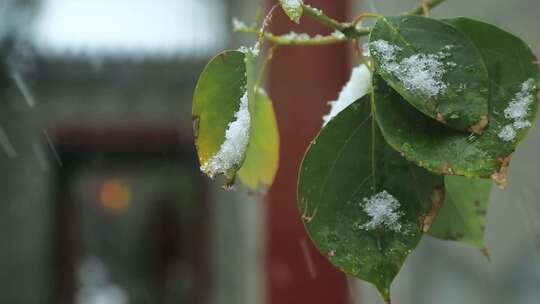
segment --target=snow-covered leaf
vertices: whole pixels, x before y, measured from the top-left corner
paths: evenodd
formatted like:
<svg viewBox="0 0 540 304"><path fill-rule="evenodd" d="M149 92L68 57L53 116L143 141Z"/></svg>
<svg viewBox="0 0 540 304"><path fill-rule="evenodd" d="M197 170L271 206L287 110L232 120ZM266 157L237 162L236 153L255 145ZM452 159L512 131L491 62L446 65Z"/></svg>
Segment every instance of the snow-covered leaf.
<svg viewBox="0 0 540 304"><path fill-rule="evenodd" d="M303 0L279 0L281 6L286 14L290 19L296 23L299 23L301 18L303 14Z"/></svg>
<svg viewBox="0 0 540 304"><path fill-rule="evenodd" d="M482 135L471 135L453 130L420 113L403 100L401 96L378 77L374 77L374 88L377 107L377 120L388 143L408 159L435 173L461 175L469 177L491 178L501 186L506 185L506 175L511 155L535 121L538 105L538 94L539 71L536 57L522 40L494 26L478 21L466 18L459 18L448 21L472 40L481 53L489 74L490 92L490 102L489 123Z"/></svg>
<svg viewBox="0 0 540 304"><path fill-rule="evenodd" d="M446 193L444 203L431 228L428 233L437 238L445 240L460 241L470 244L485 252L484 231L486 220L486 214L492 186L492 181L485 179L470 179L458 176L446 176L445 181Z"/></svg>
<svg viewBox="0 0 540 304"><path fill-rule="evenodd" d="M345 273L373 283L387 300L390 295L390 284L399 271L405 259L417 245L424 231L427 231L443 200L443 177L432 174L407 161L385 143L376 124L372 118L370 94L353 103L329 122L321 131L309 148L301 165L298 188L299 208L307 231L322 254Z"/></svg>
<svg viewBox="0 0 540 304"><path fill-rule="evenodd" d="M248 109L247 83L245 59L245 54L239 51L225 51L212 59L201 74L195 90L192 111L196 146L201 166L201 170L211 177L218 175L224 175L229 183L233 182L236 172L242 164L249 137L250 117Z"/></svg>
<svg viewBox="0 0 540 304"><path fill-rule="evenodd" d="M535 124L538 108L538 88L540 81L540 72L537 58L527 44L519 38L493 25L469 18L457 18L444 20L471 38L481 52L489 72L490 82L490 105L492 109L490 114L495 121L491 127L498 137L509 145L514 147L525 138L531 128ZM513 129L512 136L507 135L509 129Z"/></svg>
<svg viewBox="0 0 540 304"><path fill-rule="evenodd" d="M370 35L369 51L374 60L376 72L407 101L420 111L438 121L458 130L481 134L488 121L488 101L489 93L488 74L480 53L472 41L454 27L441 21L421 16L400 16L396 17L380 17Z"/></svg>

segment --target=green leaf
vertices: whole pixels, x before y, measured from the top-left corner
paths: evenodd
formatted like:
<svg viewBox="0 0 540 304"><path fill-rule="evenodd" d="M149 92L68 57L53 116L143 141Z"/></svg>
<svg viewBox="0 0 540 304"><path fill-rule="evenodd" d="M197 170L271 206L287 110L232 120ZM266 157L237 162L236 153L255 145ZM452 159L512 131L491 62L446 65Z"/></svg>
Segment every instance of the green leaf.
<svg viewBox="0 0 540 304"><path fill-rule="evenodd" d="M535 122L538 110L538 85L540 81L540 73L538 60L527 43L515 36L493 25L469 18L456 18L445 20L467 35L475 44L480 51L487 67L490 80L490 114L493 120L492 129L500 132L505 126L515 123L515 119L509 119L505 112L511 102L522 91L522 87L527 81L531 83L530 95L531 99L525 118L531 125L517 130L515 138L510 145L515 149L516 145L524 139Z"/></svg>
<svg viewBox="0 0 540 304"><path fill-rule="evenodd" d="M536 118L538 103L538 90L539 72L535 57L528 46L520 39L494 26L473 19L460 18L449 21L472 40L480 51L488 69L491 95L490 101L489 124L482 135L467 135L450 129L423 115L406 103L400 95L389 87L378 77L374 77L374 86L377 108L377 120L388 143L408 159L429 170L436 173L461 175L469 177L491 178L501 186L506 185L506 175L511 155L530 129L526 124L533 125ZM517 108L524 114L520 120L507 115ZM515 134L510 139L504 131L510 127ZM513 126L521 124L520 129Z"/></svg>
<svg viewBox="0 0 540 304"><path fill-rule="evenodd" d="M301 165L298 190L298 204L307 231L321 253L325 256L337 267L344 272L372 283L377 287L385 299L389 299L390 284L399 271L405 259L417 245L423 232L427 230L443 200L443 177L435 175L408 162L386 144L372 118L370 96L364 96L340 113L325 126L310 146ZM388 222L377 223L377 216L368 213L369 200L387 194L398 201L398 206L387 205L386 213ZM392 200L387 196L381 203L388 203Z"/></svg>
<svg viewBox="0 0 540 304"><path fill-rule="evenodd" d="M486 214L489 201L492 184L491 180L481 179L470 179L458 176L445 176L445 182L446 194L444 203L429 231L430 235L444 240L461 241L472 245L480 249L485 252L484 233L486 218Z"/></svg>
<svg viewBox="0 0 540 304"><path fill-rule="evenodd" d="M303 14L303 1L301 0L279 0L280 3L282 8L286 14L293 22L298 23L299 23L301 18Z"/></svg>
<svg viewBox="0 0 540 304"><path fill-rule="evenodd" d="M254 113L252 116L252 125L250 142L246 153L246 157L242 166L238 173L238 177L243 184L253 191L258 191L267 189L273 182L278 167L279 157L279 135L274 111L272 103L265 91L261 89L255 91Z"/></svg>
<svg viewBox="0 0 540 304"><path fill-rule="evenodd" d="M488 73L478 50L470 39L454 27L441 21L419 16L380 17L371 32L369 47L378 74L407 101L417 109L430 117L455 129L463 131L469 131L480 134L487 124L489 87L488 80Z"/></svg>

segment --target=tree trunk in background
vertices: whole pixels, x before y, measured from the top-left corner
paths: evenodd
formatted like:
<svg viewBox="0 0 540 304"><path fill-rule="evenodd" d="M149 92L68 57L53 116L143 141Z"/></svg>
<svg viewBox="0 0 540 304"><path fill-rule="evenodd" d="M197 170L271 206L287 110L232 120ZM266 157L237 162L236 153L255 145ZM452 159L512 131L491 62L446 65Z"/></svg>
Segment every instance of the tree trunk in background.
<svg viewBox="0 0 540 304"><path fill-rule="evenodd" d="M349 73L348 57L349 51L346 44L318 47L285 47L278 49L270 67L267 84L275 107L281 138L280 166L275 184L270 192L270 199L267 210L266 304L306 303L315 304L348 304L350 297L345 276L331 265L314 247L305 232L296 205L297 173L305 151L322 126L322 116L330 110L326 102L336 99L339 91L346 81ZM274 33L286 33L290 31L327 34L332 32L306 17L302 19L301 26L296 26L283 15L280 9L276 9L270 26ZM311 0L309 4L321 9L338 20L346 20L349 0ZM268 7L275 4L276 0L268 0Z"/></svg>

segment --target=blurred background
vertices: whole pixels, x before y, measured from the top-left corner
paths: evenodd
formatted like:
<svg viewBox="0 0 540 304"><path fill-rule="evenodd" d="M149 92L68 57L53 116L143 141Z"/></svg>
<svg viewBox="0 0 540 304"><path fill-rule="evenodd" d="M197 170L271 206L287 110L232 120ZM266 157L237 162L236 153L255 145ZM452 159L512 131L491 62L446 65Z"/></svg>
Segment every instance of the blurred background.
<svg viewBox="0 0 540 304"><path fill-rule="evenodd" d="M225 192L200 174L191 132L191 97L198 75L210 58L221 49L254 43L252 38L230 32L233 16L251 22L259 8L274 5L274 0L0 0L0 304L42 304L221 303L239 304L336 303L382 303L373 287L335 271L318 253L305 235L295 204L296 173L304 151L321 126L321 116L328 111L327 100L334 100L356 62L350 44L315 48L281 48L277 53L265 81L275 105L282 139L280 169L274 186L266 197L251 194L239 187L236 192ZM540 148L540 132L535 130L517 153L510 171L510 186L506 191L493 190L486 230L487 245L492 257L490 262L472 247L425 237L393 284L394 303L540 303L540 190L538 152ZM492 22L524 38L540 55L540 37L537 33L540 2L533 0L449 0L432 13L436 16L468 15ZM363 10L395 15L416 5L419 1L365 0L304 0L342 21ZM274 32L305 31L311 34L330 32L307 19L299 27L292 24L277 10L270 26Z"/></svg>

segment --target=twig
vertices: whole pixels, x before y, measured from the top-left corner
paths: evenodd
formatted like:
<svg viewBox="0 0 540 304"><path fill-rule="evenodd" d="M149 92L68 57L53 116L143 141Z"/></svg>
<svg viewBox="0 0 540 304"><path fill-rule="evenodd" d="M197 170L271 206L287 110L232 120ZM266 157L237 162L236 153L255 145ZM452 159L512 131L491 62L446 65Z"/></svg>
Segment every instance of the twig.
<svg viewBox="0 0 540 304"><path fill-rule="evenodd" d="M435 7L444 2L446 0L425 0L427 1L422 1L422 3L412 10L407 13L410 15L418 15L425 14L425 10L428 13Z"/></svg>
<svg viewBox="0 0 540 304"><path fill-rule="evenodd" d="M327 26L328 27L342 32L351 27L351 23L343 23L336 20L324 14L323 11L312 7L309 5L303 4L303 10L304 14L311 17L316 20L320 23Z"/></svg>
<svg viewBox="0 0 540 304"><path fill-rule="evenodd" d="M330 35L324 36L319 35L310 37L306 34L291 33L283 35L275 35L268 32L264 32L264 37L266 40L275 44L283 45L300 46L314 46L334 44L344 42L348 40L346 36L334 33ZM245 27L237 28L236 31L240 32L258 34L259 30L254 27L249 27ZM362 29L366 34L369 33L369 29Z"/></svg>
<svg viewBox="0 0 540 304"><path fill-rule="evenodd" d="M268 48L266 56L263 62L258 76L255 85L256 88L259 87L262 81L267 67L271 60L272 60L274 53L278 47L278 46L279 45L275 44Z"/></svg>

